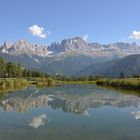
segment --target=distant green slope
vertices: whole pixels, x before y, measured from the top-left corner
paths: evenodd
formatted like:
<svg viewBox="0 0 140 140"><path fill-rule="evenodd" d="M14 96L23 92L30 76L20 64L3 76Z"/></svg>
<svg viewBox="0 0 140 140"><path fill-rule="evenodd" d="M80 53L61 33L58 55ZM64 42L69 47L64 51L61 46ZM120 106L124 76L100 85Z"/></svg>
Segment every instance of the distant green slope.
<svg viewBox="0 0 140 140"><path fill-rule="evenodd" d="M137 55L131 55L123 58L110 61L103 62L101 63L93 64L82 70L77 73L79 75L96 75L111 76L116 77L114 76L119 76L122 71L126 76L128 75L139 74L140 72L140 54L135 54Z"/></svg>

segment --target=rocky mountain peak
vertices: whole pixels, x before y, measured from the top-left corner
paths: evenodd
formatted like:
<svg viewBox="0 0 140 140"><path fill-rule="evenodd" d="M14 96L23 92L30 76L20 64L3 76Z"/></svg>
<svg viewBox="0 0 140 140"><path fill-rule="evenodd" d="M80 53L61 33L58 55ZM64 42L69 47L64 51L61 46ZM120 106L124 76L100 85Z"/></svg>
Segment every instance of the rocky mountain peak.
<svg viewBox="0 0 140 140"><path fill-rule="evenodd" d="M29 43L25 40L19 40L13 43L9 43L5 42L3 46L2 44L1 51L3 53L9 54L11 55L15 55L17 56L22 54L33 55L42 56L46 56L48 53L47 46L45 46L33 45Z"/></svg>
<svg viewBox="0 0 140 140"><path fill-rule="evenodd" d="M52 51L56 52L60 52L72 50L79 49L87 49L88 47L88 43L84 40L82 40L84 39L80 37L76 37L74 38L64 39L60 42L62 43L57 43L55 42L50 45L49 49Z"/></svg>
<svg viewBox="0 0 140 140"><path fill-rule="evenodd" d="M26 41L28 40L19 40L16 42L14 43L20 46L28 46L30 44Z"/></svg>
<svg viewBox="0 0 140 140"><path fill-rule="evenodd" d="M62 40L61 44L63 47L64 45L66 49L83 49L87 47L88 47L88 45L86 41L84 40L82 39L84 38L76 37L71 39L66 39Z"/></svg>

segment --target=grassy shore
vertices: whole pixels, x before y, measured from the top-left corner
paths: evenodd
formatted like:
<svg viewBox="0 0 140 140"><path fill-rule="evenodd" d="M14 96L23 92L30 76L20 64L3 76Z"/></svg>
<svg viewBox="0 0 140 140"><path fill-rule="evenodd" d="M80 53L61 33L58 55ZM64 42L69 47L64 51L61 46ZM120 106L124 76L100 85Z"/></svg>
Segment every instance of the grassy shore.
<svg viewBox="0 0 140 140"><path fill-rule="evenodd" d="M139 91L140 89L140 80L136 78L118 78L116 79L103 79L92 81L59 81L59 83L64 84L95 84L97 85L109 87L113 87L118 89L131 90L135 90Z"/></svg>
<svg viewBox="0 0 140 140"><path fill-rule="evenodd" d="M27 87L27 86L35 84L34 85L38 86L36 87L52 86L62 84L94 84L102 86L118 88L116 89L136 90L139 91L140 89L140 80L139 80L135 78L126 78L120 79L122 78L114 79L102 79L94 81L58 81L51 79L53 78L47 77L40 77L36 78L14 78L0 79L0 92L12 91L15 90Z"/></svg>
<svg viewBox="0 0 140 140"><path fill-rule="evenodd" d="M29 85L29 83L26 79L22 78L8 78L6 79L0 79L0 92L12 91L23 88Z"/></svg>
<svg viewBox="0 0 140 140"><path fill-rule="evenodd" d="M13 91L15 90L24 88L31 85L36 85L37 87L50 86L55 85L57 82L50 78L44 78L41 77L37 78L5 78L7 79L1 78L0 81L0 93L9 91Z"/></svg>
<svg viewBox="0 0 140 140"><path fill-rule="evenodd" d="M52 86L56 84L57 84L56 81L51 78L36 78L34 82L35 82L36 86L40 87L45 86Z"/></svg>
<svg viewBox="0 0 140 140"><path fill-rule="evenodd" d="M104 86L108 86L118 88L130 90L140 90L140 80L135 78L126 78L122 79L118 78L119 79L103 79L96 81L96 84L99 85Z"/></svg>
<svg viewBox="0 0 140 140"><path fill-rule="evenodd" d="M58 84L95 84L97 82L95 81L57 81Z"/></svg>

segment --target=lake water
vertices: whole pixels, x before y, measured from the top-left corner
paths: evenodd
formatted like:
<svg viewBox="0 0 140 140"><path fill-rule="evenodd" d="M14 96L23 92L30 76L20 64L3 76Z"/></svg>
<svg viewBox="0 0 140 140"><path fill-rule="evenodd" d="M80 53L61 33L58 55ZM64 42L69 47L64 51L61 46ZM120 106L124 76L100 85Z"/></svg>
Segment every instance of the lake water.
<svg viewBox="0 0 140 140"><path fill-rule="evenodd" d="M0 140L140 140L140 98L137 96L123 93L119 91L97 87L94 85L63 85L57 87L45 88L39 89L35 87L30 87L26 89L14 92L6 93L0 96Z"/></svg>

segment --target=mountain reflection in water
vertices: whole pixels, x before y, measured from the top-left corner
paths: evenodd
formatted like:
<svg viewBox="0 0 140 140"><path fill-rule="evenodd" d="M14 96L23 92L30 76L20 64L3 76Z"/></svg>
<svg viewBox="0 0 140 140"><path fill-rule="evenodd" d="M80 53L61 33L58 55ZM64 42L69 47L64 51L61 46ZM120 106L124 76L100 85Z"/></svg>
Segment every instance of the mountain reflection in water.
<svg viewBox="0 0 140 140"><path fill-rule="evenodd" d="M60 87L48 88L40 89L32 88L21 91L17 91L13 93L3 95L0 99L0 106L6 111L12 111L14 110L18 112L26 112L33 108L38 108L44 106L50 106L54 109L61 109L65 112L72 112L80 114L88 114L86 109L92 108L96 108L104 106L120 107L118 108L124 107L128 107L132 106L136 107L138 106L140 102L140 98L137 98L139 97L133 95L123 94L119 92L110 90L105 90L102 88L96 88L96 86L90 85L83 86L81 85L63 85Z"/></svg>

